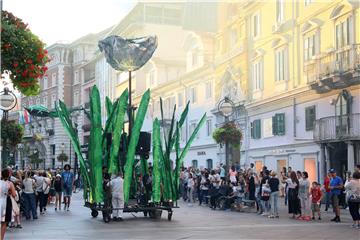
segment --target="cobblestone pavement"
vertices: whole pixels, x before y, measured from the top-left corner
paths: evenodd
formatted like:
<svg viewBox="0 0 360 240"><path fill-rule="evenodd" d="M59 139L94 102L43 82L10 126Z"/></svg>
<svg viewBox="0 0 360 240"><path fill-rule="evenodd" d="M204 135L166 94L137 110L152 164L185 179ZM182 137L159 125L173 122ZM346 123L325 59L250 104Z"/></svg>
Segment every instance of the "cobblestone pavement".
<svg viewBox="0 0 360 240"><path fill-rule="evenodd" d="M10 240L26 240L59 239L63 240L108 239L268 239L295 239L360 240L360 230L350 228L351 219L347 210L342 210L342 223L333 223L329 221L333 216L332 212L323 213L323 220L307 222L289 219L286 208L282 205L279 219L271 219L251 213L243 213L228 211L212 210L207 207L195 205L190 207L179 200L180 209L175 209L172 221L168 221L165 213L160 221L143 217L143 214L124 214L124 221L105 224L102 220L101 213L98 218L91 218L89 209L82 207L82 193L74 194L74 200L69 212L59 211L55 213L53 205L48 206L48 212L35 221L23 221L23 229L9 229L6 234L5 239Z"/></svg>

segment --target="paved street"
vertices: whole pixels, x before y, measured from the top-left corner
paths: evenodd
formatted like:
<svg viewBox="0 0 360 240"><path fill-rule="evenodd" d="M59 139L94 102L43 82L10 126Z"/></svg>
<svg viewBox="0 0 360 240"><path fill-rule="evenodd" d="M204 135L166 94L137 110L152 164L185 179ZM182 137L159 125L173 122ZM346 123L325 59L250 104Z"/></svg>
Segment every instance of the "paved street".
<svg viewBox="0 0 360 240"><path fill-rule="evenodd" d="M23 230L13 229L8 231L5 239L10 240L26 240L59 239L65 240L70 239L82 240L89 239L290 239L335 239L358 240L360 237L360 231L349 227L351 221L347 211L341 224L330 223L331 213L324 213L323 221L319 222L303 222L289 219L284 208L282 208L281 219L270 219L251 213L242 213L226 211L213 211L206 207L201 207L197 206L189 207L184 204L180 204L182 208L174 210L173 221L169 222L164 214L162 220L156 220L145 218L140 214L135 215L135 217L130 214L125 214L125 221L121 222L113 222L105 224L100 216L95 219L90 217L90 211L82 206L81 194L75 194L74 201L70 212L55 212L52 205L49 208L48 213L44 216L40 216L39 220L35 222L31 221L23 222Z"/></svg>

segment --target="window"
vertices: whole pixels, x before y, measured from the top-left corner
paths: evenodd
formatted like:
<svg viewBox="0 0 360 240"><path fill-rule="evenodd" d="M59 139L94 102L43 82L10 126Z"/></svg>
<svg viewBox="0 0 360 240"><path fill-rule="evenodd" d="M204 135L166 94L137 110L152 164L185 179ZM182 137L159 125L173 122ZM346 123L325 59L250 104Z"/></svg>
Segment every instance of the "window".
<svg viewBox="0 0 360 240"><path fill-rule="evenodd" d="M183 106L183 93L181 92L179 93L178 94L178 106L181 107Z"/></svg>
<svg viewBox="0 0 360 240"><path fill-rule="evenodd" d="M314 129L315 122L316 118L316 111L315 106L312 106L305 108L305 127L306 131L310 131Z"/></svg>
<svg viewBox="0 0 360 240"><path fill-rule="evenodd" d="M255 38L259 37L260 33L260 14L258 13L252 16L252 34L253 38Z"/></svg>
<svg viewBox="0 0 360 240"><path fill-rule="evenodd" d="M262 86L263 79L263 75L262 62L260 61L253 63L252 72L252 78L253 86L253 90L261 90Z"/></svg>
<svg viewBox="0 0 360 240"><path fill-rule="evenodd" d="M335 33L336 35L336 49L341 49L341 48L350 44L350 34L351 30L350 29L351 21L351 17L348 17L345 21L337 24Z"/></svg>
<svg viewBox="0 0 360 240"><path fill-rule="evenodd" d="M263 134L262 134L264 138L272 137L273 135L273 120L270 116L270 118L263 119Z"/></svg>
<svg viewBox="0 0 360 240"><path fill-rule="evenodd" d="M196 127L196 123L191 123L189 129L189 135L191 136L193 133ZM200 137L200 133L199 131L196 137L198 139Z"/></svg>
<svg viewBox="0 0 360 240"><path fill-rule="evenodd" d="M305 6L307 6L311 4L312 2L313 4L313 0L305 0L304 2Z"/></svg>
<svg viewBox="0 0 360 240"><path fill-rule="evenodd" d="M280 23L284 21L284 0L277 0L276 3L276 20L279 24Z"/></svg>
<svg viewBox="0 0 360 240"><path fill-rule="evenodd" d="M48 101L47 96L44 96L43 98L42 105L46 107L48 107Z"/></svg>
<svg viewBox="0 0 360 240"><path fill-rule="evenodd" d="M285 135L285 114L283 113L278 113L280 114L275 114L272 119L273 127L272 126L273 131L273 135L276 136L276 135L280 136Z"/></svg>
<svg viewBox="0 0 360 240"><path fill-rule="evenodd" d="M190 90L190 100L192 104L193 102L193 104L197 102L197 91L196 87L192 87Z"/></svg>
<svg viewBox="0 0 360 240"><path fill-rule="evenodd" d="M49 146L51 146L51 150L53 156L54 155L56 154L55 149L56 151L56 146L57 145L53 144Z"/></svg>
<svg viewBox="0 0 360 240"><path fill-rule="evenodd" d="M207 132L206 136L211 136L212 132L212 120L210 119L209 118L206 122L206 134Z"/></svg>
<svg viewBox="0 0 360 240"><path fill-rule="evenodd" d="M261 137L261 120L259 119L255 120L251 123L251 137L254 139L260 139Z"/></svg>
<svg viewBox="0 0 360 240"><path fill-rule="evenodd" d="M47 89L48 87L48 77L44 77L43 80L43 89Z"/></svg>
<svg viewBox="0 0 360 240"><path fill-rule="evenodd" d="M205 95L206 99L210 99L212 96L212 84L211 82L207 82L205 85Z"/></svg>
<svg viewBox="0 0 360 240"><path fill-rule="evenodd" d="M182 126L181 131L181 139L184 143L185 142L187 137L186 134L186 130L187 130L185 126Z"/></svg>
<svg viewBox="0 0 360 240"><path fill-rule="evenodd" d="M276 74L275 81L282 81L286 80L286 75L288 66L286 53L287 53L286 49L282 49L275 52L275 70Z"/></svg>
<svg viewBox="0 0 360 240"><path fill-rule="evenodd" d="M235 47L238 41L238 31L235 29L231 29L229 34L230 36L229 35L230 43L230 47L233 48Z"/></svg>
<svg viewBox="0 0 360 240"><path fill-rule="evenodd" d="M55 158L52 158L52 169L55 169Z"/></svg>
<svg viewBox="0 0 360 240"><path fill-rule="evenodd" d="M213 168L213 160L212 159L208 159L206 160L207 164L207 169L212 170Z"/></svg>
<svg viewBox="0 0 360 240"><path fill-rule="evenodd" d="M195 67L198 65L198 60L199 56L198 49L194 49L192 52L192 66Z"/></svg>
<svg viewBox="0 0 360 240"><path fill-rule="evenodd" d="M40 105L40 98L37 98L36 101L36 105Z"/></svg>
<svg viewBox="0 0 360 240"><path fill-rule="evenodd" d="M76 71L74 73L74 84L80 83L79 82L79 73L80 72Z"/></svg>
<svg viewBox="0 0 360 240"><path fill-rule="evenodd" d="M316 43L315 34L314 34L310 36L306 38L305 37L304 44L304 59L305 61L310 60L314 55L315 57L316 51Z"/></svg>
<svg viewBox="0 0 360 240"><path fill-rule="evenodd" d="M76 92L74 93L73 106L78 106L79 104L79 92Z"/></svg>
<svg viewBox="0 0 360 240"><path fill-rule="evenodd" d="M56 86L57 82L57 78L56 73L53 73L52 76L52 87Z"/></svg>
<svg viewBox="0 0 360 240"><path fill-rule="evenodd" d="M55 108L55 103L57 99L56 98L56 94L52 94L51 99L51 108Z"/></svg>
<svg viewBox="0 0 360 240"><path fill-rule="evenodd" d="M198 167L198 161L196 160L192 160L192 167L197 169Z"/></svg>
<svg viewBox="0 0 360 240"><path fill-rule="evenodd" d="M146 77L150 87L155 85L155 70L153 69L148 72Z"/></svg>

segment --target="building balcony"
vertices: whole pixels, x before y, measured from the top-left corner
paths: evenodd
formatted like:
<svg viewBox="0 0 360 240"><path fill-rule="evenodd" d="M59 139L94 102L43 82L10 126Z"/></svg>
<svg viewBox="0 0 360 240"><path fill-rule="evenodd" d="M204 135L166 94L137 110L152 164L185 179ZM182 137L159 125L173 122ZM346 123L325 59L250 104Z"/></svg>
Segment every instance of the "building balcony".
<svg viewBox="0 0 360 240"><path fill-rule="evenodd" d="M318 93L325 93L330 91L334 89L341 89L353 85L360 83L360 44L354 44L349 46L345 47L340 50L332 51L317 58L305 62L304 67L304 73L311 88Z"/></svg>
<svg viewBox="0 0 360 240"><path fill-rule="evenodd" d="M339 116L335 116L323 118L315 121L314 137L315 141L319 142L323 142L327 141L331 142L333 141L356 140L360 140L360 114L354 114Z"/></svg>

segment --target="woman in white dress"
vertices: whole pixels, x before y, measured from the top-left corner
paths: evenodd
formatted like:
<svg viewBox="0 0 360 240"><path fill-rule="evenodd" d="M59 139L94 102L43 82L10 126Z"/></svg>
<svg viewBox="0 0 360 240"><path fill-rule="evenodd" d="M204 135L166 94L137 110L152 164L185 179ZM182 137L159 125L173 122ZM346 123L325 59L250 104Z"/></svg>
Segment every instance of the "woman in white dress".
<svg viewBox="0 0 360 240"><path fill-rule="evenodd" d="M11 222L12 215L12 211L11 200L10 195L14 197L16 196L16 191L14 186L13 183L8 180L9 178L9 171L8 169L4 169L1 173L0 188L0 203L1 209L0 207L1 217L1 239L4 239L4 237L8 221L9 222Z"/></svg>

